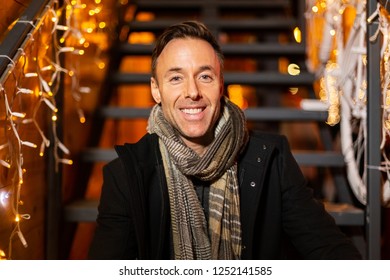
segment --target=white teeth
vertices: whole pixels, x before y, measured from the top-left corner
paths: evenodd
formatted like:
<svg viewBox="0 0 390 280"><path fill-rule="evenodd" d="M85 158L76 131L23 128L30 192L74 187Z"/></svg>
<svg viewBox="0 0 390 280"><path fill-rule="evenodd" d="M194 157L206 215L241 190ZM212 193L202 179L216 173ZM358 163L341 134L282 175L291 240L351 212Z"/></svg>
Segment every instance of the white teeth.
<svg viewBox="0 0 390 280"><path fill-rule="evenodd" d="M190 109L182 109L183 112L187 114L196 114L202 112L202 109L200 108L194 108Z"/></svg>

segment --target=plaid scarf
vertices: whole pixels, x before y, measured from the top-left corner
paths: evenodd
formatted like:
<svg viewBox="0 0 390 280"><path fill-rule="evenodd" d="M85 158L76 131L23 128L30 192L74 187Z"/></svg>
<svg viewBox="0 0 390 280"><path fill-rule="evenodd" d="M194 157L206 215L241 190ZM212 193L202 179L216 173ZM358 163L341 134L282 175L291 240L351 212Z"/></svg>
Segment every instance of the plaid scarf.
<svg viewBox="0 0 390 280"><path fill-rule="evenodd" d="M188 147L184 143L164 117L160 106L155 104L149 117L148 128L149 133L156 133L159 137L159 144L162 155L169 193L174 252L175 259L241 259L241 230L239 194L237 176L237 157L245 146L248 139L244 113L234 104L226 98L223 101L223 112L216 126L214 139L203 156L201 157ZM209 218L208 225L203 211L190 177L195 177L205 181L210 181L209 210Z"/></svg>

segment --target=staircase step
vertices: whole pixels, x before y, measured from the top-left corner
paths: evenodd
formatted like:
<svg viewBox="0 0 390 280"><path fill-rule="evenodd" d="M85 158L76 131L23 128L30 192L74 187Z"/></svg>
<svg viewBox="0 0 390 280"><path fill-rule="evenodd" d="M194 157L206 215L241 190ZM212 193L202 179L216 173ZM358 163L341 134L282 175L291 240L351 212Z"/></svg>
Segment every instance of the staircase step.
<svg viewBox="0 0 390 280"><path fill-rule="evenodd" d="M276 108L265 107L263 108L248 108L244 110L245 115L248 121L282 121L286 122L293 121L295 122L300 121L313 121L326 122L328 115L328 111L309 111L300 109L276 107Z"/></svg>
<svg viewBox="0 0 390 280"><path fill-rule="evenodd" d="M71 222L95 222L98 214L98 207L99 201L97 200L78 200L73 202L66 205L64 211L64 217L66 221Z"/></svg>
<svg viewBox="0 0 390 280"><path fill-rule="evenodd" d="M324 204L325 208L328 212L335 220L336 224L340 226L360 226L364 225L364 211L361 209L349 204L341 204L325 202ZM65 211L64 215L66 221L71 222L95 222L98 214L98 210L99 200L77 200L65 206Z"/></svg>
<svg viewBox="0 0 390 280"><path fill-rule="evenodd" d="M268 55L286 57L284 56L297 55L302 56L306 55L305 47L303 44L291 43L286 44L278 43L231 43L227 44L221 44L222 51L225 56L234 55L246 56L261 55Z"/></svg>
<svg viewBox="0 0 390 280"><path fill-rule="evenodd" d="M271 31L278 30L291 30L297 26L298 24L297 20L293 18L277 17L272 18L256 19L231 19L233 20L222 19L208 20L206 18L203 22L206 26L217 28L220 30L248 30L246 31L255 30ZM158 19L150 21L132 21L128 23L131 32L142 32L146 31L153 32L157 32L186 19L181 19Z"/></svg>
<svg viewBox="0 0 390 280"><path fill-rule="evenodd" d="M275 72L259 72L255 73L229 72L225 72L224 75L224 79L226 84L239 84L260 85L283 86L291 86L308 85L312 85L315 79L314 75L310 73L302 73L298 75L294 76L287 74L283 74Z"/></svg>
<svg viewBox="0 0 390 280"><path fill-rule="evenodd" d="M248 108L244 110L244 112L248 121L315 121L326 122L328 115L327 111L310 111L292 108L282 108L278 107L274 108L265 107L263 108ZM100 116L104 118L115 119L148 119L151 109L149 108L127 107L116 107L111 106L100 109Z"/></svg>
<svg viewBox="0 0 390 280"><path fill-rule="evenodd" d="M126 107L117 107L109 106L101 109L100 110L100 115L102 118L115 119L146 119L150 116L151 108Z"/></svg>
<svg viewBox="0 0 390 280"><path fill-rule="evenodd" d="M222 0L216 1L218 7L223 8L229 8L233 7L238 8L265 8L263 9L272 8L286 8L290 7L290 0L264 0L260 1L256 0L239 0L241 1L233 0ZM158 0L160 1L152 0L139 0L137 1L133 1L139 9L156 9L168 7L174 7L177 9L181 8L194 7L203 7L208 5L210 1L204 0L167 0Z"/></svg>
<svg viewBox="0 0 390 280"><path fill-rule="evenodd" d="M293 154L298 163L303 166L331 167L343 167L345 166L343 154L331 151L293 151ZM114 149L108 148L89 148L84 151L82 156L82 160L86 162L107 162L116 158L117 155Z"/></svg>
<svg viewBox="0 0 390 280"><path fill-rule="evenodd" d="M110 148L86 148L82 153L82 160L85 162L108 162L116 158L118 156L117 155L114 149Z"/></svg>
<svg viewBox="0 0 390 280"><path fill-rule="evenodd" d="M225 84L242 84L272 86L278 87L287 86L312 85L315 78L313 74L309 73L302 73L298 75L294 76L275 72L260 72L256 73L240 72L224 72L224 78ZM127 72L125 73L117 73L112 76L112 82L116 84L149 84L151 75L148 73L131 73Z"/></svg>
<svg viewBox="0 0 390 280"><path fill-rule="evenodd" d="M324 205L327 212L331 214L331 215L335 220L336 224L340 226L362 226L366 223L364 222L365 218L364 210L356 207L350 204L342 203L335 203L325 202Z"/></svg>
<svg viewBox="0 0 390 280"><path fill-rule="evenodd" d="M340 152L330 151L321 151L315 150L317 151L293 151L294 157L299 165L304 166L329 167L345 167L344 157Z"/></svg>
<svg viewBox="0 0 390 280"><path fill-rule="evenodd" d="M225 57L232 56L270 56L268 55L277 56L306 56L304 44L291 43L287 44L273 43L230 43L226 44L222 44L221 47ZM125 43L120 46L119 51L124 55L151 55L153 47L153 44L131 44Z"/></svg>

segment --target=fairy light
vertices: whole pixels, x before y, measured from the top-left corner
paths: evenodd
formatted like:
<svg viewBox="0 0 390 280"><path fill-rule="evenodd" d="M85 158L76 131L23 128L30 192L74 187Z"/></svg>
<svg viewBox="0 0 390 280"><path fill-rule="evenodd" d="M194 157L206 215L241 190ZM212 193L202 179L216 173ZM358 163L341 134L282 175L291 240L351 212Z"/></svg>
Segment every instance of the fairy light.
<svg viewBox="0 0 390 280"><path fill-rule="evenodd" d="M294 40L295 39L297 43L301 43L302 41L302 34L300 29L298 28L300 27L295 27L293 32L294 36Z"/></svg>
<svg viewBox="0 0 390 280"><path fill-rule="evenodd" d="M295 87L291 87L290 86L289 91L292 95L296 95L298 93L299 89L300 88Z"/></svg>
<svg viewBox="0 0 390 280"><path fill-rule="evenodd" d="M37 145L31 142L25 141L20 141L21 145L28 146L26 147L36 148L37 146Z"/></svg>
<svg viewBox="0 0 390 280"><path fill-rule="evenodd" d="M98 64L98 68L102 70L103 69L105 68L106 64L103 62L99 62Z"/></svg>
<svg viewBox="0 0 390 280"><path fill-rule="evenodd" d="M38 77L38 73L34 72L30 72L32 73L26 73L23 75L27 78L34 77Z"/></svg>
<svg viewBox="0 0 390 280"><path fill-rule="evenodd" d="M25 94L33 94L34 92L33 90L25 88L17 88L17 90L16 94L20 93Z"/></svg>
<svg viewBox="0 0 390 280"><path fill-rule="evenodd" d="M12 165L8 164L10 163L4 160L0 159L0 164L5 167L8 168L12 167L10 166Z"/></svg>
<svg viewBox="0 0 390 280"><path fill-rule="evenodd" d="M104 69L106 64L98 58L106 46L101 44L101 37L92 37L94 33L98 33L107 28L107 21L96 18L103 10L102 0L95 0L93 4L86 5L80 0L64 0L61 8L56 0L46 7L45 14L39 19L40 24L36 26L32 23L34 30L30 35L31 41L30 46L39 45L44 52L28 57L30 64L36 64L34 68L10 59L10 65L7 69L8 76L14 73L16 65L25 65L18 69L22 78L15 81L14 91L7 93L0 83L0 89L6 108L7 136L17 140L0 143L0 148L3 152L0 159L0 168L6 168L16 173L14 183L9 190L0 192L0 206L11 209L11 218L14 222L14 227L9 239L9 245L7 255L0 247L0 259L12 259L12 243L14 238L18 239L24 247L28 247L27 240L22 231L23 220L29 220L31 215L19 212L19 207L23 206L20 196L25 181L29 177L24 178L26 170L23 166L23 149L36 149L39 156L43 157L47 148L52 146L54 152L55 170L58 171L58 164L73 165L73 160L61 157L70 155L70 151L60 140L57 135L57 124L59 116L55 97L62 77L71 78L70 91L76 106L75 110L79 117L80 123L86 123L86 118L83 111L79 105L83 95L90 93L92 89L81 84L79 76L79 61L75 57L84 55L91 43L95 43L97 52L95 61L97 69ZM52 111L51 118L51 126L53 141L49 140L38 122L42 106ZM20 137L20 131L25 124L33 124L42 139L36 143ZM18 100L28 98L30 104L33 97L35 104L28 113L8 105L14 104L13 99L17 95ZM24 78L29 79L38 85L33 88L28 88L20 85ZM45 43L41 37L36 38L34 34L40 33L45 27ZM21 56L27 61L23 49ZM59 17L64 19L61 23ZM64 60L68 65L63 64ZM66 59L61 58L66 55Z"/></svg>
<svg viewBox="0 0 390 280"><path fill-rule="evenodd" d="M7 260L6 255L4 251L0 249L0 260L6 260L6 258Z"/></svg>
<svg viewBox="0 0 390 280"><path fill-rule="evenodd" d="M291 63L291 64L288 65L287 70L287 71L290 75L295 76L300 74L300 67L296 64Z"/></svg>
<svg viewBox="0 0 390 280"><path fill-rule="evenodd" d="M9 192L3 191L1 191L0 194L0 202L1 206L6 207L8 206L10 196Z"/></svg>
<svg viewBox="0 0 390 280"><path fill-rule="evenodd" d="M308 19L316 22L317 27L318 21L322 20L323 31L317 30L313 32L316 41L321 40L321 47L317 50L313 52L318 58L320 64L315 70L312 66L313 71L317 72L316 74L319 78L319 84L318 97L323 103L327 105L328 111L328 115L327 124L334 126L340 122L340 95L342 91L338 82L340 57L339 54L339 49L342 49L344 45L342 40L343 16L345 5L342 1L320 0L310 0L310 9L311 13L307 13L307 17L312 17ZM323 32L323 36L319 38L315 37L317 33Z"/></svg>
<svg viewBox="0 0 390 280"><path fill-rule="evenodd" d="M320 95L322 101L326 101L329 105L328 112L327 124L332 126L338 124L340 120L340 107L339 94L339 90L337 86L337 79L334 74L338 72L338 65L332 62L326 63L325 71L326 75L321 79L321 97Z"/></svg>
<svg viewBox="0 0 390 280"><path fill-rule="evenodd" d="M78 104L81 100L82 95L91 93L91 88L81 85L79 77L78 60L72 57L85 55L85 50L89 45L88 36L107 27L104 21L95 19L102 11L103 7L100 0L94 0L95 7L89 7L79 1L64 0L62 6L58 6L58 1L54 0L46 8L44 13L39 20L39 24L31 23L34 27L33 31L28 36L32 39L26 47L39 46L43 51L33 56L28 56L29 64L37 64L33 67L27 66L16 59L6 57L10 60L7 74L11 75L15 71L21 71L20 79L16 79L13 92L7 92L1 83L0 92L4 101L6 126L7 130L6 136L16 140L13 141L8 140L4 143L0 143L1 156L0 161L0 168L6 168L16 173L14 182L9 191L0 191L0 206L6 208L10 207L14 223L14 227L9 239L8 253L6 254L0 247L0 259L12 259L12 243L14 238L18 238L24 247L28 247L27 240L22 231L22 222L31 218L29 214L21 213L19 207L23 206L20 196L24 183L26 170L23 166L23 149L36 149L39 156L43 157L47 148L52 146L54 153L55 165L57 172L59 164L73 165L73 160L61 157L70 155L70 151L60 140L57 135L58 109L55 99L62 76L71 78L71 93L76 105L76 110L79 117L80 123L85 123L86 119L83 111ZM51 128L53 136L53 143L47 138L46 133L40 126L38 120L38 114L42 107L47 107L52 111L51 120ZM20 131L24 124L33 124L42 139L37 143L21 138ZM16 95L19 99L28 98L31 105L31 97L36 100L28 114L13 106ZM30 88L20 85L24 78L30 79L38 85L34 88ZM25 50L21 49L20 57L27 61ZM105 63L96 64L97 69L104 69ZM44 37L38 37L42 30L49 35ZM66 55L68 65L64 65L62 57ZM99 49L101 42L95 42ZM60 24L59 17L65 18ZM81 15L88 14L89 18Z"/></svg>
<svg viewBox="0 0 390 280"><path fill-rule="evenodd" d="M315 40L308 46L314 49L309 55L308 65L319 78L319 89L318 93L319 99L328 105L328 125L334 125L340 122L341 142L343 153L346 158L348 179L354 193L361 203L366 204L366 197L365 174L360 174L361 170L357 171L349 162L354 161L360 167L363 160L356 154L351 154L357 151L346 147L351 147L356 144L365 147L366 143L367 91L366 65L367 67L366 40L367 24L375 24L377 31L371 36L370 41L377 40L380 33L382 46L380 54L381 62L381 72L380 77L382 89L382 135L381 150L383 162L378 168L388 177L382 181L387 182L384 186L382 201L389 204L390 200L389 182L390 168L389 158L386 153L386 148L390 134L390 67L389 63L390 33L389 15L387 11L378 1L376 11L366 17L366 1L308 0L308 12L305 14L311 23L307 24L317 32L309 32ZM355 128L359 130L357 139L359 144L345 139L351 136L351 127L346 125L351 119L355 120L359 127ZM316 30L319 26L323 30ZM321 33L321 37L316 36Z"/></svg>
<svg viewBox="0 0 390 280"><path fill-rule="evenodd" d="M383 46L381 52L383 55L382 63L383 70L382 70L385 74L382 76L384 77L382 85L383 85L382 92L382 100L383 105L382 118L383 125L382 134L381 149L385 149L384 148L386 144L386 140L390 134L390 79L389 75L390 71L390 30L387 29L389 25L388 17L380 17L381 25L381 31L383 35ZM386 164L387 168L389 166L389 162L387 160ZM389 168L386 169L389 178ZM385 159L388 160L388 156L384 156ZM373 18L371 16L369 19Z"/></svg>

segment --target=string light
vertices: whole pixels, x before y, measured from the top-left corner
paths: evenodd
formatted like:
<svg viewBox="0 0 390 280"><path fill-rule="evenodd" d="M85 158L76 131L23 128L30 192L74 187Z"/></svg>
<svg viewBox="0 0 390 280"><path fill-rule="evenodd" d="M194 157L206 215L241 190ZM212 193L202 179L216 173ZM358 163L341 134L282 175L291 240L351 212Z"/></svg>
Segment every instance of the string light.
<svg viewBox="0 0 390 280"><path fill-rule="evenodd" d="M3 98L6 115L5 119L7 130L5 143L0 143L1 156L0 161L0 168L6 168L16 173L13 185L9 186L9 191L0 190L0 206L11 209L14 225L12 232L9 239L8 254L0 248L0 260L7 259L12 259L12 242L16 236L24 247L29 246L21 228L21 223L31 218L29 214L21 213L18 207L24 204L20 199L21 191L24 184L26 170L23 166L24 159L23 154L24 149L37 149L40 157L44 156L46 148L52 145L55 162L55 168L57 172L60 164L73 165L73 160L61 157L70 155L70 151L59 139L57 133L57 122L59 117L56 99L62 77L71 79L71 91L75 104L75 108L82 124L86 121L85 115L79 104L82 95L90 93L91 89L80 84L78 59L72 57L85 55L85 49L90 44L85 34L90 34L106 27L106 23L94 18L102 12L101 0L94 0L96 6L87 8L87 5L76 1L65 0L61 6L57 0L51 0L35 23L18 20L17 23L29 24L33 26L33 31L27 35L27 43L20 48L14 58L1 55L9 60L9 64L6 70L7 76L20 77L15 79L15 86L7 87L8 93L2 83L8 80L0 81L0 92ZM53 137L53 143L49 140L44 131L39 124L38 117L43 105L50 109L52 113L51 120L51 129ZM41 138L41 142L37 144L21 137L21 130L25 124L33 124ZM22 103L23 98L34 98L33 107L27 112L14 106L17 96ZM36 87L30 88L21 84L24 78L29 79L36 79ZM89 12L89 22L79 14ZM27 48L36 55L26 55ZM64 18L64 22L60 22L59 18ZM100 63L98 69L104 69ZM66 60L61 58L66 55Z"/></svg>
<svg viewBox="0 0 390 280"><path fill-rule="evenodd" d="M301 43L302 41L302 34L300 29L298 28L300 27L295 27L293 32L294 38L295 39L297 43Z"/></svg>
<svg viewBox="0 0 390 280"><path fill-rule="evenodd" d="M5 207L8 206L8 200L10 196L9 192L3 191L1 191L0 194L0 202L1 206Z"/></svg>
<svg viewBox="0 0 390 280"><path fill-rule="evenodd" d="M6 260L7 259L4 251L0 249L0 260Z"/></svg>
<svg viewBox="0 0 390 280"><path fill-rule="evenodd" d="M287 70L287 71L290 75L295 76L300 74L300 67L296 64L292 63L288 65Z"/></svg>
<svg viewBox="0 0 390 280"><path fill-rule="evenodd" d="M390 170L389 158L386 153L386 147L390 134L390 67L389 63L390 53L390 29L389 14L378 1L376 10L366 20L366 1L309 0L306 16L313 23L307 26L321 26L322 30L308 33L314 37L320 33L322 37L313 39L311 48L319 46L318 50L312 51L309 56L308 63L309 68L319 77L319 89L318 93L320 100L328 105L328 125L334 125L340 123L341 146L347 165L347 173L351 188L355 195L362 204L366 204L366 164L365 160L367 129L366 125L367 111L367 87L366 68L367 64L366 41L367 24L375 24L377 30L369 39L373 41L377 40L378 36L382 35L381 41L382 45L380 54L381 62L380 76L382 91L382 138L380 147L383 161L379 167L375 167L384 172L384 182L382 194L382 202L384 206L390 206L390 186L389 182ZM354 16L353 21L348 26L347 15Z"/></svg>

